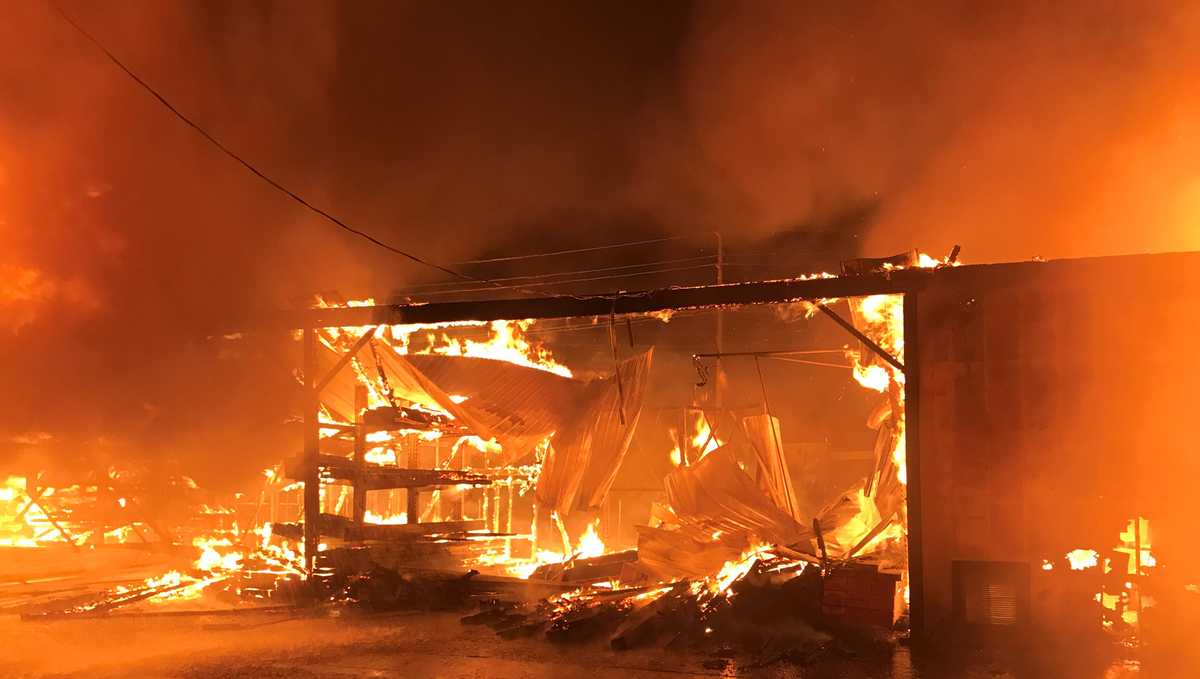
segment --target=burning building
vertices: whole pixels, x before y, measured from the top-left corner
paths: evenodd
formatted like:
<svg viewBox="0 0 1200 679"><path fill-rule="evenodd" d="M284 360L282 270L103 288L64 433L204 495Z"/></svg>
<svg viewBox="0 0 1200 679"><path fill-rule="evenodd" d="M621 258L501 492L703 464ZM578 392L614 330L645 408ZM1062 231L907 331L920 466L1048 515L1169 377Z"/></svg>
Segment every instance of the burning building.
<svg viewBox="0 0 1200 679"><path fill-rule="evenodd" d="M229 504L227 524L204 533L129 516L126 533L154 526L156 543L194 548L179 573L64 601L47 595L23 604L29 616L97 614L138 602L202 598L228 606L338 603L376 607L484 605L470 620L489 623L504 635L546 634L561 639L608 633L617 648L670 637L718 635L731 614L788 615L889 629L904 619L922 636L967 630L1033 632L1070 623L1123 638L1164 628L1194 608L1196 563L1184 501L1195 468L1186 418L1194 254L966 266L911 253L894 259L848 261L839 275L613 294L419 304L331 301L286 318L303 348L297 446L266 472L264 485ZM82 517L49 499L67 492L34 473L9 479L1 524L13 549L101 546L78 533ZM560 339L566 331L592 333L574 346ZM113 533L115 523L101 521L87 535Z"/></svg>

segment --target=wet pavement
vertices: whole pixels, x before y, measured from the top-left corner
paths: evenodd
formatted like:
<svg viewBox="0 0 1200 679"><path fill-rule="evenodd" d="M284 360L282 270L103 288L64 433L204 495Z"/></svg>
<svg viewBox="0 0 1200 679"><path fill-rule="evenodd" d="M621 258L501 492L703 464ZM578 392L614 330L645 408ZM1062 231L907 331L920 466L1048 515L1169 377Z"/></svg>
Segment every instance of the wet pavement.
<svg viewBox="0 0 1200 679"><path fill-rule="evenodd" d="M14 616L0 617L0 638L4 638L4 651L0 656L0 677L169 678L173 679L244 678L334 679L348 677L408 678L569 679L628 679L632 677L745 677L815 679L991 679L1078 676L1085 679L1124 679L1128 677L1194 677L1200 675L1165 664L1150 674L1134 660L1086 660L1068 646L1037 663L1014 651L972 651L952 661L920 662L906 645L878 645L864 652L844 649L788 659L776 654L738 655L716 649L673 651L655 648L616 652L602 642L557 645L540 638L502 640L486 627L462 626L456 613L407 613L372 618L338 619L256 614L220 617L141 618L24 623Z"/></svg>

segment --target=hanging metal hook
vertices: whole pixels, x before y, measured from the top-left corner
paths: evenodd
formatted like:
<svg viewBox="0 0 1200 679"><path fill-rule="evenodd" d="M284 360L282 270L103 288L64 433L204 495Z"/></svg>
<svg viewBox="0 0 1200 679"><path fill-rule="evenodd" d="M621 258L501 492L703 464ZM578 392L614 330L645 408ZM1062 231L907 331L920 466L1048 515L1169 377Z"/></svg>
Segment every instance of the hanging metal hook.
<svg viewBox="0 0 1200 679"><path fill-rule="evenodd" d="M699 388L705 387L709 381L709 374L707 366L702 362L699 356L694 354L692 357L694 367L697 373L698 381L695 386Z"/></svg>

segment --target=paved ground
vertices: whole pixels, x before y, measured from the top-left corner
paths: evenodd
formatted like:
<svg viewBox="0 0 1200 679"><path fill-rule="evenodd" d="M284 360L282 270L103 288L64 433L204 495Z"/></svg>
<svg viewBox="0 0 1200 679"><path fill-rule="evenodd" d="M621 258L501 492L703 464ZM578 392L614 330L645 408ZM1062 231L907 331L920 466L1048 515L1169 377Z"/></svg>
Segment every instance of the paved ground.
<svg viewBox="0 0 1200 679"><path fill-rule="evenodd" d="M1148 676L1134 662L1088 665L1066 653L1037 669L1013 670L1013 654L975 653L969 661L915 667L908 648L901 646L864 654L833 653L799 664L783 661L765 664L762 657L722 657L720 652L675 652L658 649L614 652L601 643L556 645L542 639L500 640L487 628L462 626L456 614L408 614L366 619L293 618L258 615L229 617L146 618L28 623L11 616L0 618L0 677L168 678L173 679L243 678L336 679L347 677L409 678L566 679L628 679L636 677L702 677L725 676L812 679L994 679L1067 675L1103 679ZM1152 676L1198 676L1190 673L1156 672Z"/></svg>

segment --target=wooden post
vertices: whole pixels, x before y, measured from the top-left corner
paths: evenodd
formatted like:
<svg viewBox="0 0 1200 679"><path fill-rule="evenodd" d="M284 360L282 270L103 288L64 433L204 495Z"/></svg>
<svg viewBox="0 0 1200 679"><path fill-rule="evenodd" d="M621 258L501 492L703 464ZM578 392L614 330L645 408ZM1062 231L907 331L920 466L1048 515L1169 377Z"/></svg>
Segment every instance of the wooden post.
<svg viewBox="0 0 1200 679"><path fill-rule="evenodd" d="M723 270L724 266L724 251L722 234L718 231L714 231L716 246L715 281L717 285L724 285L724 280ZM722 388L723 376L723 364L719 357L715 363L713 385L714 403L719 412L723 405L723 392ZM715 345L717 354L724 353L724 307L718 307L716 313Z"/></svg>
<svg viewBox="0 0 1200 679"><path fill-rule="evenodd" d="M535 495L532 506L532 517L530 533L531 551L531 556L536 557L539 541L539 506Z"/></svg>
<svg viewBox="0 0 1200 679"><path fill-rule="evenodd" d="M511 535L512 531L512 518L514 509L515 495L515 484L510 476L507 488L508 501L507 506L506 519L504 529L505 532ZM505 539L505 551L506 557L511 557L512 551L512 538L510 537Z"/></svg>
<svg viewBox="0 0 1200 679"><path fill-rule="evenodd" d="M431 496L432 509L434 520L439 522L443 520L444 513L443 506L444 506L443 499L444 491L439 488L436 493ZM434 439L434 469L442 469L442 464L440 444L441 437Z"/></svg>
<svg viewBox="0 0 1200 679"><path fill-rule="evenodd" d="M464 520L466 511L466 501L467 489L457 489L452 504L452 520Z"/></svg>
<svg viewBox="0 0 1200 679"><path fill-rule="evenodd" d="M354 459L358 474L354 480L353 501L353 520L356 525L362 525L365 515L367 490L363 482L366 465L365 455L366 451L364 412L368 405L367 387L361 384L356 384L355 391L354 420L355 424L354 439Z"/></svg>
<svg viewBox="0 0 1200 679"><path fill-rule="evenodd" d="M316 389L317 379L317 340L316 329L310 327L303 330L303 371L305 383L304 440L304 549L305 569L311 579L319 540L320 484L318 463L319 447L319 413L320 409L319 396Z"/></svg>
<svg viewBox="0 0 1200 679"><path fill-rule="evenodd" d="M414 524L419 523L420 516L419 503L420 489L416 487L411 487L406 490L406 507L407 523ZM414 439L410 441L406 440L405 444L407 448L407 461L406 466L410 469L415 469L419 468L419 444L415 437L406 437Z"/></svg>
<svg viewBox="0 0 1200 679"><path fill-rule="evenodd" d="M497 485L491 486L493 508L492 509L492 519L491 523L493 532L502 532L501 521L501 488Z"/></svg>

